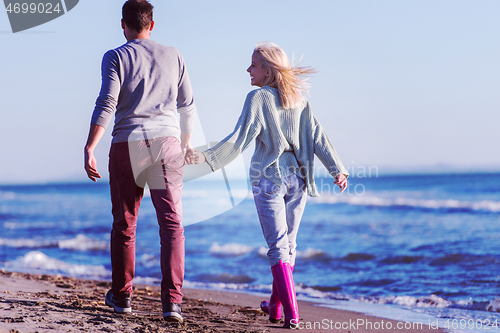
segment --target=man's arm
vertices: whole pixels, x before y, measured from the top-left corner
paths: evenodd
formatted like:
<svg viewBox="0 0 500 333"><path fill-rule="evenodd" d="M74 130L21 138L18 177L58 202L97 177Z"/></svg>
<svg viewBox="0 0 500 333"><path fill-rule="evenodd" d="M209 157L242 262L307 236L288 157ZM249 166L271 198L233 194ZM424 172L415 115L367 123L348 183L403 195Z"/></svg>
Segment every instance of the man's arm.
<svg viewBox="0 0 500 333"><path fill-rule="evenodd" d="M84 151L84 167L86 171L88 176L92 181L96 182L96 178L101 178L101 177L97 170L96 165L96 159L93 153L97 145L105 132L105 128L99 125L91 124L87 142Z"/></svg>
<svg viewBox="0 0 500 333"><path fill-rule="evenodd" d="M96 167L96 160L93 153L97 145L101 139L112 117L113 112L115 111L120 90L119 63L118 57L115 51L112 50L105 53L102 60L101 69L101 75L102 79L101 88L91 119L91 125L86 145L84 149L84 167L89 178L95 182L97 178L101 178Z"/></svg>

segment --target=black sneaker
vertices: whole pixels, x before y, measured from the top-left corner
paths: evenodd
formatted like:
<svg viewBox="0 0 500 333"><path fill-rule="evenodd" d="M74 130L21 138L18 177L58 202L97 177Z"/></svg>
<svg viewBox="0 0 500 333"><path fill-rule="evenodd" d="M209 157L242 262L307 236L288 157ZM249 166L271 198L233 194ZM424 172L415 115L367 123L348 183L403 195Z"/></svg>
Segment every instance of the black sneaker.
<svg viewBox="0 0 500 333"><path fill-rule="evenodd" d="M166 303L168 304L163 304L163 319L169 322L174 322L183 323L183 317L182 317L180 304L172 303Z"/></svg>
<svg viewBox="0 0 500 333"><path fill-rule="evenodd" d="M109 306L109 307L113 307L115 312L120 313L130 313L131 311L131 298L129 293L125 294L125 298L119 299L114 297L112 291L113 290L109 290L106 295L105 300L105 304Z"/></svg>

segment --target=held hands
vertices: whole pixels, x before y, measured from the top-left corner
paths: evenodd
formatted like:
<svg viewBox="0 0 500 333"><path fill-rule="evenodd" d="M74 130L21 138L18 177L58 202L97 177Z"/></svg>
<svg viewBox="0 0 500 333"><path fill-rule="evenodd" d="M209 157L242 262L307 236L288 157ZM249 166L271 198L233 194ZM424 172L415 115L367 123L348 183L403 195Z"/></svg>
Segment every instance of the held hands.
<svg viewBox="0 0 500 333"><path fill-rule="evenodd" d="M347 185L347 178L342 174L340 174L335 177L335 181L334 184L336 184L340 187L341 191L341 194L346 189Z"/></svg>
<svg viewBox="0 0 500 333"><path fill-rule="evenodd" d="M191 148L190 150L186 152L185 158L186 164L190 165L193 164L201 164L207 161L204 154L195 149Z"/></svg>
<svg viewBox="0 0 500 333"><path fill-rule="evenodd" d="M181 145L183 154L185 159L185 164L192 164L191 160L191 156L193 153L194 148L189 144L185 145Z"/></svg>

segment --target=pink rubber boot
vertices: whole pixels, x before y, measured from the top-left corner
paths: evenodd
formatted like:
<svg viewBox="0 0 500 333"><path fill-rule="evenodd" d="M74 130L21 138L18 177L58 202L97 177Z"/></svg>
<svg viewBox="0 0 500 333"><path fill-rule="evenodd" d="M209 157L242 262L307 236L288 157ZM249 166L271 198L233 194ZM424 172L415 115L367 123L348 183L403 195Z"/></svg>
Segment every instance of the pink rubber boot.
<svg viewBox="0 0 500 333"><path fill-rule="evenodd" d="M260 305L262 311L269 314L269 321L273 323L279 323L281 320L281 302L278 296L276 282L273 278L273 283L271 296L269 301L262 301ZM294 265L290 267L293 274Z"/></svg>
<svg viewBox="0 0 500 333"><path fill-rule="evenodd" d="M273 323L277 323L280 322L281 318L281 303L277 293L277 288L275 280L273 279L272 293L271 294L269 302L267 301L262 301L260 305L261 308L264 312L269 314L269 321Z"/></svg>
<svg viewBox="0 0 500 333"><path fill-rule="evenodd" d="M276 283L278 297L282 304L284 309L285 321L283 327L288 328L296 328L299 321L299 315L292 272L291 267L288 263L282 263L280 259L279 263L271 267L273 278Z"/></svg>

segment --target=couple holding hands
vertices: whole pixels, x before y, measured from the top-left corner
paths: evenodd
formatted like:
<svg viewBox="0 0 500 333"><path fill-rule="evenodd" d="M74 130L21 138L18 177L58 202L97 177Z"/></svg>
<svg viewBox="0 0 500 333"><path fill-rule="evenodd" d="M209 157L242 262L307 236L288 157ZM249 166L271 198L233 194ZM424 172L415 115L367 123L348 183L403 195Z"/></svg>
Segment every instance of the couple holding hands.
<svg viewBox="0 0 500 333"><path fill-rule="evenodd" d="M272 291L269 301L261 302L261 309L269 315L269 321L276 323L282 322L282 309L284 314L284 327L294 328L298 324L299 316L292 272L295 265L296 237L308 195L318 196L314 178L314 156L318 157L342 191L346 188L348 173L322 127L305 98L307 76L315 72L310 67L292 66L283 50L273 43L260 43L255 46L248 69L252 85L258 87L247 95L241 114L233 132L212 148L202 152L192 149L190 142L196 109L193 94L184 61L179 51L152 41L149 36L155 24L152 17L153 7L148 1L128 0L122 8L122 27L128 43L105 53L102 64L102 85L92 117L89 135L85 149L85 168L90 179L100 178L93 153L114 113L115 121L109 159L109 167L113 222L111 243L112 287L105 297L106 304L121 313L131 312L131 298L135 264L135 233L138 212L145 184L149 186L160 229L162 283L161 294L164 320L182 322L181 308L184 271L184 241L181 198L183 164L207 163L214 172L229 163L240 154L255 140L255 151L251 159L250 181L263 234L269 248L267 254L273 278ZM180 114L180 124L176 114Z"/></svg>

